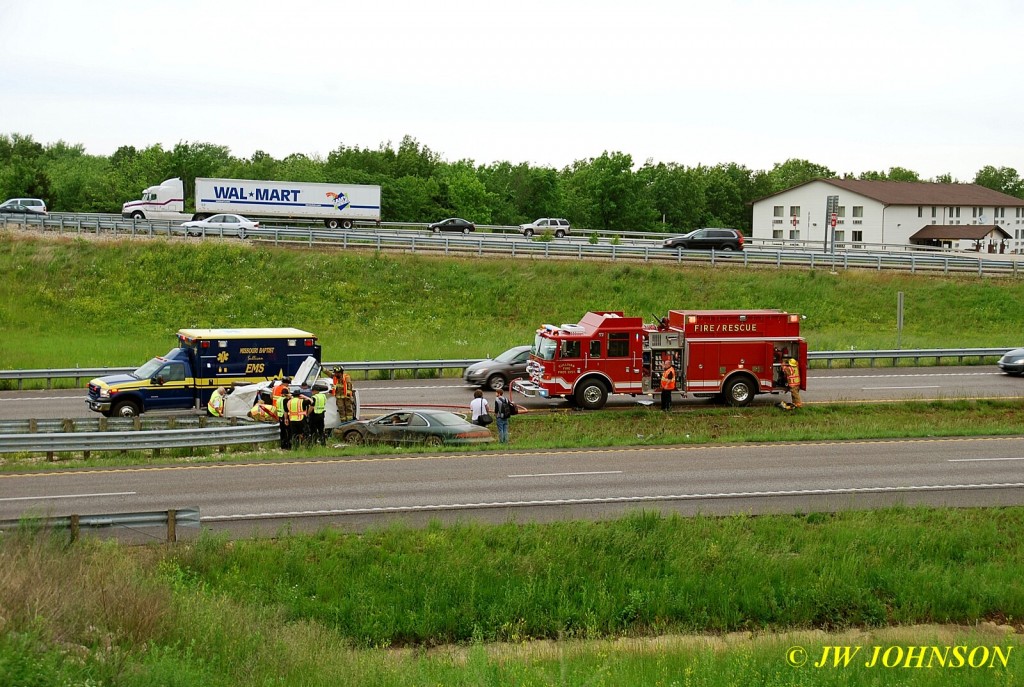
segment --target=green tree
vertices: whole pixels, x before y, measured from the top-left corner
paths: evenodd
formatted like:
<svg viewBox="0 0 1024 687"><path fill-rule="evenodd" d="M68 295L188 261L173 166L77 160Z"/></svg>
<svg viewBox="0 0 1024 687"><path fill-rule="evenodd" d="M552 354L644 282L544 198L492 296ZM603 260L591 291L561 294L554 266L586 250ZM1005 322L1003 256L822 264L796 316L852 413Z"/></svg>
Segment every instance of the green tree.
<svg viewBox="0 0 1024 687"><path fill-rule="evenodd" d="M1024 183L1014 168L985 166L975 174L974 183L978 184L987 188L1020 198L1024 198Z"/></svg>
<svg viewBox="0 0 1024 687"><path fill-rule="evenodd" d="M769 193L776 193L810 181L817 178L833 178L837 176L832 170L824 166L801 159L789 159L782 163L776 163L768 173L768 184L770 188Z"/></svg>
<svg viewBox="0 0 1024 687"><path fill-rule="evenodd" d="M600 157L577 161L562 173L566 187L567 205L571 221L581 226L610 230L615 229L636 230L652 228L657 218L653 207L648 201L647 191L642 182L633 172L631 156L620 152L609 153L605 151Z"/></svg>

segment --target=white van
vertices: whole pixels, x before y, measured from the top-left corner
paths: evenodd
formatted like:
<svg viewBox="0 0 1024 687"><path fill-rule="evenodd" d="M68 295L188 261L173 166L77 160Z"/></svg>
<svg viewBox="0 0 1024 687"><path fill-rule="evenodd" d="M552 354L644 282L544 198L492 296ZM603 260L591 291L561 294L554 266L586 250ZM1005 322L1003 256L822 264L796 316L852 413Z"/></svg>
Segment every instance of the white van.
<svg viewBox="0 0 1024 687"><path fill-rule="evenodd" d="M17 206L26 207L33 211L43 215L47 214L47 208L45 203L42 199L28 198L14 198L6 201L0 205L0 212L4 212L6 208L12 208Z"/></svg>

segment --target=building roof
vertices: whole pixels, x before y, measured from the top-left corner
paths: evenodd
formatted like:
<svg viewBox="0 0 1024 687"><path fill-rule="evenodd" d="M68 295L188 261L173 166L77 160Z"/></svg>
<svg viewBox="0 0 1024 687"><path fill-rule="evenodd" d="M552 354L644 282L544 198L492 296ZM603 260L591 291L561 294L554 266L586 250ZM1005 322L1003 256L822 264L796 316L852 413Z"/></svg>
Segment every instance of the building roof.
<svg viewBox="0 0 1024 687"><path fill-rule="evenodd" d="M817 181L823 182L872 199L887 205L979 206L1004 207L1024 207L1024 200L988 188L977 184L957 184L887 181L877 181L829 178L817 178L786 190L766 197L771 197Z"/></svg>
<svg viewBox="0 0 1024 687"><path fill-rule="evenodd" d="M920 240L934 240L938 239L955 240L963 239L972 240L980 240L989 237L994 231L1002 234L1004 238L1010 238L1009 234L998 225L928 225L909 237L911 241Z"/></svg>

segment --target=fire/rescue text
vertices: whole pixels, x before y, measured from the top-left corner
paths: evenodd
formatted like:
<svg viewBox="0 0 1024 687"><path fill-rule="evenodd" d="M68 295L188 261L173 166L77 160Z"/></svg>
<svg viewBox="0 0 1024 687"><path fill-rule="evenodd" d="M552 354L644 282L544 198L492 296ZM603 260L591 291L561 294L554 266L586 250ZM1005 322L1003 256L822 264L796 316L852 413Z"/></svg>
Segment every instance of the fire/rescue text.
<svg viewBox="0 0 1024 687"><path fill-rule="evenodd" d="M725 332L757 332L758 328L756 323L738 323L734 324L728 323L721 323L717 324L698 324L694 325L694 332L706 333Z"/></svg>

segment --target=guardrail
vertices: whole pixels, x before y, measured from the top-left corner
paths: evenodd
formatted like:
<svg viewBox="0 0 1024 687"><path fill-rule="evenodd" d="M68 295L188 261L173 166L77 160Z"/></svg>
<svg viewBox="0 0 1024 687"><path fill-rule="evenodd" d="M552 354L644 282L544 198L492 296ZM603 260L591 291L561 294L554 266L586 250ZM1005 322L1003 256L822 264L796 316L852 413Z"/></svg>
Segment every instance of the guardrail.
<svg viewBox="0 0 1024 687"><path fill-rule="evenodd" d="M55 453L72 452L149 450L157 451L169 448L187 448L205 446L225 446L231 444L259 444L279 441L279 427L275 424L248 423L233 426L181 429L151 430L120 432L115 431L99 432L10 433L0 434L0 454L25 452L30 453L45 453L50 456Z"/></svg>
<svg viewBox="0 0 1024 687"><path fill-rule="evenodd" d="M14 520L0 520L0 531L11 531L26 527L33 527L37 526L70 530L70 538L72 542L77 541L81 528L99 529L120 528L135 530L145 527L166 525L166 541L173 544L177 539L177 526L200 527L200 512L198 507L160 511L132 513L82 515L74 514L66 516L39 518L25 518Z"/></svg>
<svg viewBox="0 0 1024 687"><path fill-rule="evenodd" d="M667 235L636 232L589 232L559 240L539 241L505 233L509 227L494 227L497 233L442 235L423 233L422 226L392 223L387 231L359 226L349 231L267 225L246 233L246 238L282 245L316 248L334 247L343 249L366 248L377 251L426 252L511 258L620 260L770 267L790 267L837 270L865 269L989 276L1020 277L1022 271L1013 255L952 253L936 254L924 250L897 253L873 252L874 246L866 244L836 252L821 252L811 245L770 247L778 241L766 241L759 247L751 240L749 250L735 252L674 250L661 248L660 241ZM115 235L176 237L186 235L177 222L124 219L107 215L55 215L26 218L0 214L0 225L37 227L43 231L111 233ZM233 238L231 232L202 230L202 237ZM407 227L414 231L396 231L394 227ZM624 242L619 237L631 233L631 238ZM908 246L884 247L908 250ZM598 240L590 244L591 236Z"/></svg>
<svg viewBox="0 0 1024 687"><path fill-rule="evenodd" d="M828 367L832 367L832 362L839 360L866 360L873 366L876 361L889 360L912 360L917 361L934 359L937 363L946 358L957 358L961 363L967 358L1000 357L1011 348L953 348L949 349L911 349L828 351L808 352L808 359L814 361L826 361ZM391 380L400 371L410 371L416 374L423 370L432 370L463 369L483 359L478 358L456 359L343 362L327 362L322 364L325 369L342 366L349 372L364 371L364 379L368 379L371 372L388 372ZM67 368L12 370L0 371L0 380L18 381L18 390L22 389L24 380L45 379L47 389L51 388L53 380L70 378L77 381L113 374L132 372L136 367L112 367L108 368Z"/></svg>
<svg viewBox="0 0 1024 687"><path fill-rule="evenodd" d="M943 358L956 358L961 365L966 358L976 358L980 361L989 357L1001 357L1012 348L963 348L961 349L911 349L830 351L808 352L808 361L826 361L826 368L831 368L834 361L849 361L850 366L854 365L856 360L869 360L869 366L874 366L875 362L891 360L894 367L901 360L912 360L916 366L923 360L934 360L937 366Z"/></svg>

